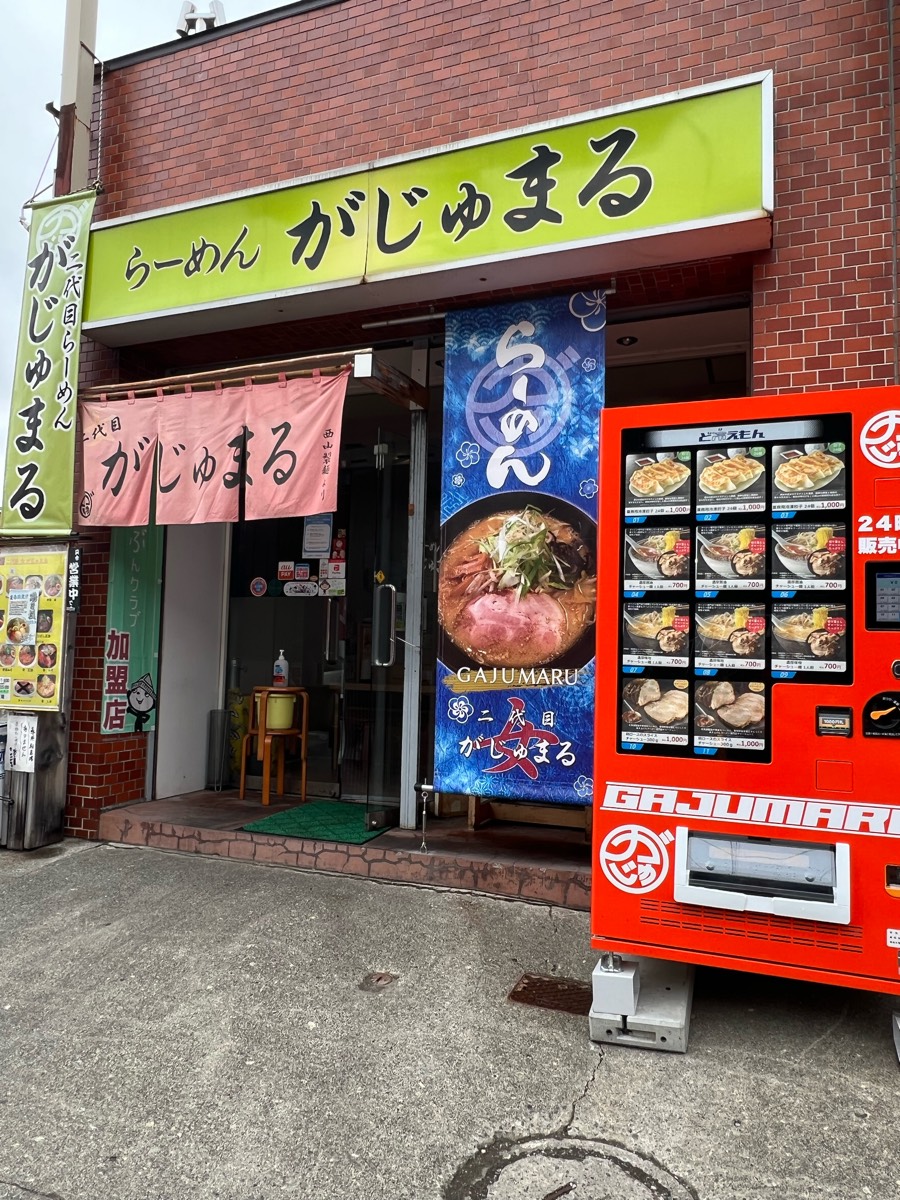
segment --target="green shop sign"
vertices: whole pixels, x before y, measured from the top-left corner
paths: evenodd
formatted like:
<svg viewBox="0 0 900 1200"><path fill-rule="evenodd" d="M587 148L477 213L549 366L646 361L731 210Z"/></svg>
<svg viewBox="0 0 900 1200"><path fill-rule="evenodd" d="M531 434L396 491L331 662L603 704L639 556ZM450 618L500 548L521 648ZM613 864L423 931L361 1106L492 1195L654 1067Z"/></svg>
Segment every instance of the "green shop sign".
<svg viewBox="0 0 900 1200"><path fill-rule="evenodd" d="M361 284L374 285L429 274L435 296L434 274L478 266L575 252L582 271L598 269L598 261L583 258L585 248L753 224L756 245L768 245L771 202L771 75L763 75L562 121L497 138L485 138L419 156L140 217L101 223L92 230L85 321L88 330L213 307L289 297ZM695 243L698 258L710 252L708 235ZM674 261L641 253L638 262ZM371 301L387 298L383 285ZM732 248L748 249L747 237Z"/></svg>
<svg viewBox="0 0 900 1200"><path fill-rule="evenodd" d="M90 223L96 196L93 190L32 205L27 266L10 407L0 534L11 536L65 536L71 531L76 429L76 393Z"/></svg>

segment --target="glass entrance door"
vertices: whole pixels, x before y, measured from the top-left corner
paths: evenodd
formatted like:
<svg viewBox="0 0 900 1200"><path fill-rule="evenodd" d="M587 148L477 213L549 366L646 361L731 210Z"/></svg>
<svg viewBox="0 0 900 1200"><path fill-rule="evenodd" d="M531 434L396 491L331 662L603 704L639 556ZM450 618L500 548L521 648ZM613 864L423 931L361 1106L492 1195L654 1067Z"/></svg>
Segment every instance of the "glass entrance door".
<svg viewBox="0 0 900 1200"><path fill-rule="evenodd" d="M403 699L407 653L406 592L409 532L410 413L375 395L349 395L346 400L341 448L338 505L329 531L320 527L311 537L308 518L239 523L233 537L229 634L229 706L257 686L271 683L273 662L282 650L289 664L289 683L306 689L309 699L307 796L353 801L364 805L370 828L398 823L403 745ZM288 793L300 792L301 766L296 757L285 773Z"/></svg>
<svg viewBox="0 0 900 1200"><path fill-rule="evenodd" d="M361 631L365 650L361 660L363 678L345 683L347 719L357 724L367 744L365 790L368 827L373 828L398 824L399 814L403 736L403 698L406 650L406 591L408 544L409 442L408 432L395 426L392 430L380 426L373 450L373 466L359 480L357 525L367 527L361 552L369 576L348 604L348 616Z"/></svg>

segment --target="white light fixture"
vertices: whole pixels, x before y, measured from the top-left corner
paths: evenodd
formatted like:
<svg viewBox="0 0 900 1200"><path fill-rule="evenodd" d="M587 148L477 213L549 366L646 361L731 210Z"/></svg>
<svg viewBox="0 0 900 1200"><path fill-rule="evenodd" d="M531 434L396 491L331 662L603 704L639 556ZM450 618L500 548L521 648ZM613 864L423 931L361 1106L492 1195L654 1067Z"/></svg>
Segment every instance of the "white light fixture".
<svg viewBox="0 0 900 1200"><path fill-rule="evenodd" d="M639 339L635 336L631 335L626 335L616 339L616 343L624 347L630 347L637 343Z"/></svg>

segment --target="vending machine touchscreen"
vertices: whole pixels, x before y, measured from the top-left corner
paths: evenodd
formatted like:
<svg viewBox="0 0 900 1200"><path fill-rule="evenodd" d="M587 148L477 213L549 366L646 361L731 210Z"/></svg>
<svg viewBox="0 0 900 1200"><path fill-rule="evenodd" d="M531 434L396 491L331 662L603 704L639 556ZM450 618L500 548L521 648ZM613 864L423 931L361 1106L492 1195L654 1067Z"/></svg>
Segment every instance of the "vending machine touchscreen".
<svg viewBox="0 0 900 1200"><path fill-rule="evenodd" d="M900 388L605 410L602 420L592 936L602 958L595 980L592 1036L683 1049L685 1038L665 1037L652 1021L641 1024L636 998L618 1014L602 1000L621 996L628 956L686 964L702 963L900 993L900 811L893 783L900 760L900 675Z"/></svg>

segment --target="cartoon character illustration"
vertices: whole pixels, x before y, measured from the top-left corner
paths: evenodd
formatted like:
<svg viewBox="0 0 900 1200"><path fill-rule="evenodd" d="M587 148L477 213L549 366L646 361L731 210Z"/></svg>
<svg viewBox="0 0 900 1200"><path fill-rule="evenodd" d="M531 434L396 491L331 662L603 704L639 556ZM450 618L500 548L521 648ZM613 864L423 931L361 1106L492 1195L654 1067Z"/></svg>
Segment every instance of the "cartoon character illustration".
<svg viewBox="0 0 900 1200"><path fill-rule="evenodd" d="M135 717L134 732L142 732L156 706L157 698L150 674L144 674L133 684L129 688L126 694L128 711Z"/></svg>

